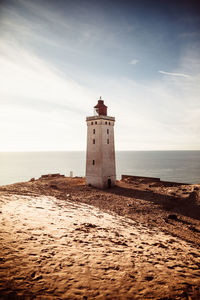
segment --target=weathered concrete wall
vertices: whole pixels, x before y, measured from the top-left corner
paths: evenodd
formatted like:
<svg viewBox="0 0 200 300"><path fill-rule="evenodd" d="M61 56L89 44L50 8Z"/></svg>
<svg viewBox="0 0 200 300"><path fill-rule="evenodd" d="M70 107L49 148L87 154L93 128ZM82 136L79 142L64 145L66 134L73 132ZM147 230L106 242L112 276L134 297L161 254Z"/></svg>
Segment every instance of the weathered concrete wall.
<svg viewBox="0 0 200 300"><path fill-rule="evenodd" d="M101 116L96 116L92 117L87 117L87 146L86 169L86 183L94 186L100 188L106 188L108 185L108 180L111 179L111 186L115 185L116 179L115 158L114 135L114 124L115 120L113 117ZM95 140L95 143L92 141Z"/></svg>
<svg viewBox="0 0 200 300"><path fill-rule="evenodd" d="M162 183L166 186L175 186L186 185L190 185L187 183L183 183L167 181L161 180L160 178L152 177L141 176L129 175L121 175L121 180L132 183L130 182L138 181L138 180L142 183L152 183L150 182L156 183L154 182L158 183L162 184Z"/></svg>

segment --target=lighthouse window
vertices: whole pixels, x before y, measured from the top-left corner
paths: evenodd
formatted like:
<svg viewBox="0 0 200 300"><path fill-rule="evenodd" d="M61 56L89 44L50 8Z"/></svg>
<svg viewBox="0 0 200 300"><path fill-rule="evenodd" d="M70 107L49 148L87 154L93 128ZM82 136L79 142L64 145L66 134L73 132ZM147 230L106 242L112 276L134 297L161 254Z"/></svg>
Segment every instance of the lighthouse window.
<svg viewBox="0 0 200 300"><path fill-rule="evenodd" d="M95 121L95 124L97 124L97 121Z"/></svg>
<svg viewBox="0 0 200 300"><path fill-rule="evenodd" d="M110 126L110 121L109 124Z"/></svg>
<svg viewBox="0 0 200 300"><path fill-rule="evenodd" d="M91 122L91 125L93 125L93 122Z"/></svg>
<svg viewBox="0 0 200 300"><path fill-rule="evenodd" d="M107 121L105 123L107 126Z"/></svg>
<svg viewBox="0 0 200 300"><path fill-rule="evenodd" d="M109 139L107 139L107 144L109 144Z"/></svg>
<svg viewBox="0 0 200 300"><path fill-rule="evenodd" d="M93 129L93 134L95 134L95 129Z"/></svg>
<svg viewBox="0 0 200 300"><path fill-rule="evenodd" d="M93 160L92 164L95 165L95 160Z"/></svg>
<svg viewBox="0 0 200 300"><path fill-rule="evenodd" d="M95 144L95 139L93 139L93 144Z"/></svg>
<svg viewBox="0 0 200 300"><path fill-rule="evenodd" d="M107 129L107 134L109 134L109 129Z"/></svg>

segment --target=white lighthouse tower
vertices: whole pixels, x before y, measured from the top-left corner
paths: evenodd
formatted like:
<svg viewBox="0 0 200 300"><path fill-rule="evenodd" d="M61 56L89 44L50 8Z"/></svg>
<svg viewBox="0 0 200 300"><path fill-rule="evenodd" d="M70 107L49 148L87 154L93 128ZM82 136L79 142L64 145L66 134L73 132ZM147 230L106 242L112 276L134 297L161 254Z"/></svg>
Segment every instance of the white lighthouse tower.
<svg viewBox="0 0 200 300"><path fill-rule="evenodd" d="M86 184L94 186L98 188L105 188L110 187L115 185L116 179L115 155L114 138L114 126L115 118L113 117L107 116L107 106L104 105L104 101L100 98L97 105L94 108L95 115L86 118L87 126L87 145L86 168Z"/></svg>

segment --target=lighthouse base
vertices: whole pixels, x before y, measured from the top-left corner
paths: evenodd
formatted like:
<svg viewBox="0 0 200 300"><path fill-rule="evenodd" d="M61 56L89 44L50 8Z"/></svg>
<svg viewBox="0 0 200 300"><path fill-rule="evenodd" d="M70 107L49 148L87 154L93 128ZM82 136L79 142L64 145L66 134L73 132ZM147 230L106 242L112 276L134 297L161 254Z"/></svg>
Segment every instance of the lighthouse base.
<svg viewBox="0 0 200 300"><path fill-rule="evenodd" d="M100 189L104 189L113 187L114 185L115 187L116 181L116 176L108 176L101 178L103 177L91 176L86 176L86 184L92 186L96 187Z"/></svg>

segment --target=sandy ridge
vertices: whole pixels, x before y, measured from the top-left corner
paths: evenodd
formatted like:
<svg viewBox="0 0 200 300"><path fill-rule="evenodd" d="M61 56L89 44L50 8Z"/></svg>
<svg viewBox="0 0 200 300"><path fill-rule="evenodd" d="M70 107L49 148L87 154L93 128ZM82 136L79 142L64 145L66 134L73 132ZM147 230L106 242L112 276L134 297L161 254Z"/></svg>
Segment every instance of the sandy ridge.
<svg viewBox="0 0 200 300"><path fill-rule="evenodd" d="M0 295L16 298L20 296L39 299L157 299L197 299L199 294L200 278L200 251L198 247L181 239L162 232L156 228L150 228L123 216L116 215L115 213L109 214L89 205L72 201L59 199L49 196L25 196L6 193L0 195L1 241L0 277L1 277Z"/></svg>

